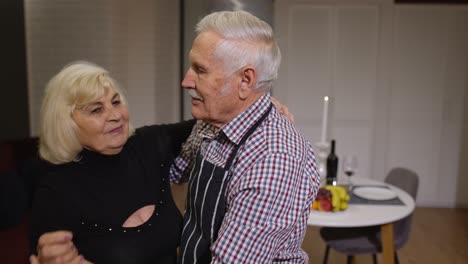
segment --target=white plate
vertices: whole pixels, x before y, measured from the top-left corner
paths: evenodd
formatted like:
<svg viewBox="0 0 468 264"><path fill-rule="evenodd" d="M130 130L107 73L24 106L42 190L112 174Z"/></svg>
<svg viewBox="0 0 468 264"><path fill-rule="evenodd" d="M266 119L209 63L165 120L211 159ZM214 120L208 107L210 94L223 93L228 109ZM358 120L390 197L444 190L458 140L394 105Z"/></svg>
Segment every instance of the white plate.
<svg viewBox="0 0 468 264"><path fill-rule="evenodd" d="M395 193L391 190L387 188L377 187L356 187L353 191L353 192L356 196L370 200L388 200L393 199L397 197L397 194Z"/></svg>

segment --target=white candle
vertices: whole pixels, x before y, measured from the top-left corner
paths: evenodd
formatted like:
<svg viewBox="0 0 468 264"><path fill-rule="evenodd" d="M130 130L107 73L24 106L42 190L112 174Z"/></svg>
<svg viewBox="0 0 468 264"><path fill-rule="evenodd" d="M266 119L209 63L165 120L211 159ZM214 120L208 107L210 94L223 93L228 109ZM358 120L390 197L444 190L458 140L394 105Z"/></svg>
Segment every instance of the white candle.
<svg viewBox="0 0 468 264"><path fill-rule="evenodd" d="M324 105L322 123L322 127L321 142L324 143L326 142L327 127L328 119L328 108L329 100L328 96L325 96L324 99Z"/></svg>

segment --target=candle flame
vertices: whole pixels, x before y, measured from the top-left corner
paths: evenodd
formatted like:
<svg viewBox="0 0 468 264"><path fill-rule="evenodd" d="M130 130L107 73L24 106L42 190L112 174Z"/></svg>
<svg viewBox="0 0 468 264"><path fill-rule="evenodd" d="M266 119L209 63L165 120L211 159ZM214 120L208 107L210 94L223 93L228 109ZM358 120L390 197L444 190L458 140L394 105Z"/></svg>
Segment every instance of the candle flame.
<svg viewBox="0 0 468 264"><path fill-rule="evenodd" d="M329 99L328 95L327 97L326 95L324 98L325 101L328 101Z"/></svg>

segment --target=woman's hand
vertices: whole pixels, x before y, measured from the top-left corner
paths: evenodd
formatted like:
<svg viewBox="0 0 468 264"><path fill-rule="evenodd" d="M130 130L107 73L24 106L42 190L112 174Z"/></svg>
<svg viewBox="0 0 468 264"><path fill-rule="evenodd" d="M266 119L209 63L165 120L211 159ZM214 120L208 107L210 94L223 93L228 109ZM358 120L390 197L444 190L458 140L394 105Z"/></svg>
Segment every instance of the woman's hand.
<svg viewBox="0 0 468 264"><path fill-rule="evenodd" d="M285 107L287 106L281 104L277 99L272 96L271 95L271 100L275 106L280 112L283 115L287 117L290 121L294 123L294 115L290 112L289 111L288 107Z"/></svg>
<svg viewBox="0 0 468 264"><path fill-rule="evenodd" d="M72 241L73 236L71 232L64 231L47 232L40 236L37 248L38 256L34 255L30 255L30 264L40 264L67 263L71 264L80 263L90 263L85 260L83 256L78 254L78 251Z"/></svg>

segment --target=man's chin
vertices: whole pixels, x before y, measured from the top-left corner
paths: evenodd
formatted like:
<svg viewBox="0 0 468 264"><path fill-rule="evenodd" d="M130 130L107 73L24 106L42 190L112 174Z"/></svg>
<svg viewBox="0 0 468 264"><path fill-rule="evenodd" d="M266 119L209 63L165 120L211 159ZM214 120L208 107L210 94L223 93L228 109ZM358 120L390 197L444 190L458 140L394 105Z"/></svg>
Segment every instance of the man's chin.
<svg viewBox="0 0 468 264"><path fill-rule="evenodd" d="M192 117L197 120L202 120L202 118L196 114L195 115L192 111Z"/></svg>
<svg viewBox="0 0 468 264"><path fill-rule="evenodd" d="M198 107L194 106L192 106L192 111L191 111L193 118L197 119L198 120L203 120L203 116L204 117L202 114L202 113Z"/></svg>

